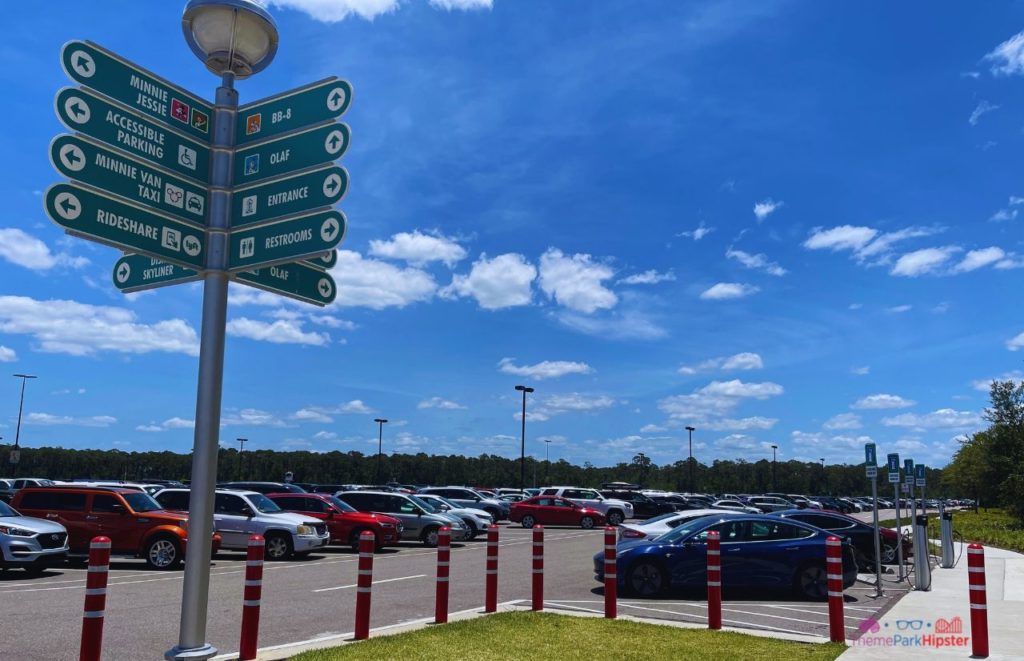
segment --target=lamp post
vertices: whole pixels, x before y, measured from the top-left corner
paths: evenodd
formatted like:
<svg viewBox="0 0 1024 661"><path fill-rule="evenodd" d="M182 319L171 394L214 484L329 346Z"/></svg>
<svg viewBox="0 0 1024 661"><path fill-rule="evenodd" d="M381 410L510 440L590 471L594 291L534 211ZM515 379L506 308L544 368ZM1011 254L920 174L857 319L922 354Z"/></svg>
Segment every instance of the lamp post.
<svg viewBox="0 0 1024 661"><path fill-rule="evenodd" d="M243 467L243 457L244 445L248 442L248 438L235 438L239 445L238 479L243 480L245 479Z"/></svg>
<svg viewBox="0 0 1024 661"><path fill-rule="evenodd" d="M14 448L10 457L12 465L12 477L17 477L18 467L20 460L20 430L22 419L25 389L27 380L38 378L34 375L22 374L14 374L13 377L22 379L18 416L16 430L16 436Z"/></svg>
<svg viewBox="0 0 1024 661"><path fill-rule="evenodd" d="M776 453L778 446L774 444L771 447L773 451L772 464L772 490L775 491L777 490L776 483Z"/></svg>
<svg viewBox="0 0 1024 661"><path fill-rule="evenodd" d="M694 494L694 469L693 464L692 441L692 435L696 428L692 426L687 426L686 429L689 435L689 457L688 461L689 471L689 493Z"/></svg>
<svg viewBox="0 0 1024 661"><path fill-rule="evenodd" d="M378 439L378 455L376 479L377 485L382 484L382 431L383 425L389 421L383 418L375 418L374 422L378 423L379 430Z"/></svg>
<svg viewBox="0 0 1024 661"><path fill-rule="evenodd" d="M552 441L549 439L544 439L545 447L545 453L546 473L545 477L547 482L550 484L550 466L549 451L550 445Z"/></svg>
<svg viewBox="0 0 1024 661"><path fill-rule="evenodd" d="M824 493L827 495L828 490L827 481L827 474L825 468L825 458L820 458L821 465L822 469L822 476L824 489Z"/></svg>
<svg viewBox="0 0 1024 661"><path fill-rule="evenodd" d="M189 0L182 17L183 35L190 49L222 83L216 90L211 133L211 156L206 225L207 255L203 279L203 300L189 517L189 546L183 579L182 602L178 644L164 654L166 659L178 661L212 658L218 652L206 639L209 579L222 392L228 284L228 242L231 225L231 188L233 184L233 150L238 101L234 80L246 78L266 68L274 58L278 44L278 31L273 17L255 0Z"/></svg>
<svg viewBox="0 0 1024 661"><path fill-rule="evenodd" d="M521 429L521 451L520 474L520 490L525 489L525 437L526 415L526 397L528 393L534 392L534 388L521 385L516 385L514 390L522 392L522 406Z"/></svg>

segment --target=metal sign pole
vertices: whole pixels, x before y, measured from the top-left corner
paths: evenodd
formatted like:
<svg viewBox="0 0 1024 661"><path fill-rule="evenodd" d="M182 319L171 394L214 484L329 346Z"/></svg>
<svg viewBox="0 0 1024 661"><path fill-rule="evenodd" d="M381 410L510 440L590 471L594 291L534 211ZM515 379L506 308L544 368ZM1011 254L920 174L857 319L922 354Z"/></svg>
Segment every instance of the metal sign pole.
<svg viewBox="0 0 1024 661"><path fill-rule="evenodd" d="M877 496L877 477L873 476L871 481L872 485L873 517L875 554L875 573L876 577L875 590L875 597L879 597L883 595L881 584L881 562L879 524Z"/></svg>
<svg viewBox="0 0 1024 661"><path fill-rule="evenodd" d="M206 641L208 597L221 406L228 289L228 238L230 223L233 148L238 96L233 87L234 73L223 74L222 85L216 90L216 103L213 113L212 157L208 230L207 270L204 279L204 294L189 514L189 546L186 558L178 645L165 654L165 658L176 660L209 659L218 651Z"/></svg>
<svg viewBox="0 0 1024 661"><path fill-rule="evenodd" d="M899 491L901 486L900 483L894 483L896 521L897 541L897 581L902 581L904 568L902 548L903 538L901 526L901 514L900 516L901 507Z"/></svg>

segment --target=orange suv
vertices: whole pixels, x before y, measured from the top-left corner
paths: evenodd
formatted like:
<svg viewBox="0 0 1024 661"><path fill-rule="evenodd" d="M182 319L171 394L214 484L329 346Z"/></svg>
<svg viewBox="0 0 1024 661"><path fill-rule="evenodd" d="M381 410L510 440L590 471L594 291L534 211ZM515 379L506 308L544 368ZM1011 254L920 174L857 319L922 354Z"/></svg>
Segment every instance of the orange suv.
<svg viewBox="0 0 1024 661"><path fill-rule="evenodd" d="M143 558L151 568L162 570L175 568L182 561L187 545L187 516L166 511L151 497L145 493L129 489L64 486L24 488L16 493L10 505L25 515L53 521L62 524L68 532L69 555L87 555L90 541L95 536L102 535L111 538L113 555ZM218 550L220 543L219 535L215 534L213 540L213 553Z"/></svg>

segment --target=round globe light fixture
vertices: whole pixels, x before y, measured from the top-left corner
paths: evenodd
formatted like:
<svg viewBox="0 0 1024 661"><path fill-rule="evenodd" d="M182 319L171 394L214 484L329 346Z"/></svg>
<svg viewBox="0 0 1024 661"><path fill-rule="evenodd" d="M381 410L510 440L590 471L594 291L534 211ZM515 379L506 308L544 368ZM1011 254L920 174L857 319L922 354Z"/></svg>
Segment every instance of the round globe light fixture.
<svg viewBox="0 0 1024 661"><path fill-rule="evenodd" d="M263 6L255 0L189 0L183 12L182 25L184 36L190 48L212 73L221 76L230 73L237 79L243 79L266 68L274 58L278 45L278 31L275 21Z"/></svg>

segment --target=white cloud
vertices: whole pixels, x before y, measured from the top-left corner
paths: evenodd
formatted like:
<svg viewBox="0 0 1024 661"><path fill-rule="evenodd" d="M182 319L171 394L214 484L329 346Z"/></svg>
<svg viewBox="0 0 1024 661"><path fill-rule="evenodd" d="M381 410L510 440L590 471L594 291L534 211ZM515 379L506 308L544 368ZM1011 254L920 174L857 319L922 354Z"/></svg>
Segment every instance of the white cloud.
<svg viewBox="0 0 1024 661"><path fill-rule="evenodd" d="M162 422L162 426L167 429L181 429L194 428L194 420L185 419L178 417L173 417Z"/></svg>
<svg viewBox="0 0 1024 661"><path fill-rule="evenodd" d="M430 0L430 4L435 7L448 10L461 10L490 9L493 5L493 0Z"/></svg>
<svg viewBox="0 0 1024 661"><path fill-rule="evenodd" d="M653 424L647 424L640 428L640 433L659 433L667 431L667 427L659 425Z"/></svg>
<svg viewBox="0 0 1024 661"><path fill-rule="evenodd" d="M0 257L13 264L39 272L49 270L57 266L80 268L90 264L88 259L81 257L72 257L64 253L54 255L45 243L21 230L16 228L0 228Z"/></svg>
<svg viewBox="0 0 1024 661"><path fill-rule="evenodd" d="M907 408L916 404L917 402L895 395L881 393L864 397L851 404L851 408L858 409L892 409Z"/></svg>
<svg viewBox="0 0 1024 661"><path fill-rule="evenodd" d="M537 278L537 269L521 255L513 253L507 253L488 260L486 254L481 254L480 258L474 263L468 275L454 275L450 285L439 291L443 298L473 297L481 308L493 310L516 306L529 305L532 299L532 282Z"/></svg>
<svg viewBox="0 0 1024 661"><path fill-rule="evenodd" d="M556 318L559 323L571 329L585 334L604 339L627 340L631 339L646 340L661 339L669 332L641 311L628 309L623 311L616 311L604 316L585 315L562 310L557 313Z"/></svg>
<svg viewBox="0 0 1024 661"><path fill-rule="evenodd" d="M902 313L910 311L914 306L907 304L900 304L902 305L892 306L887 308L886 311L893 313Z"/></svg>
<svg viewBox="0 0 1024 661"><path fill-rule="evenodd" d="M972 387L981 392L989 392L992 381L1004 382L1005 381L1024 381L1024 372L1018 370L1014 370L993 378L976 380L972 382Z"/></svg>
<svg viewBox="0 0 1024 661"><path fill-rule="evenodd" d="M337 297L333 305L347 307L365 307L377 310L393 307L401 308L413 303L431 300L438 287L432 276L424 271L414 268L400 268L382 261L364 258L358 253L346 250L338 250L338 263L332 271L337 287Z"/></svg>
<svg viewBox="0 0 1024 661"><path fill-rule="evenodd" d="M776 263L769 261L765 254L758 254L754 255L740 250L730 249L726 251L726 257L737 261L748 269L761 270L770 275L777 276L784 276L788 271Z"/></svg>
<svg viewBox="0 0 1024 661"><path fill-rule="evenodd" d="M691 231L686 231L676 234L677 237L686 237L691 238L695 241L699 241L716 229L712 227L707 227L703 221L701 221L698 227Z"/></svg>
<svg viewBox="0 0 1024 661"><path fill-rule="evenodd" d="M134 312L124 308L90 305L68 300L53 299L45 301L19 296L0 296L0 332L31 335L36 341L40 350L49 353L61 353L82 356L104 351L135 354L141 354L157 351L198 356L199 343L196 332L184 320L175 319L149 324L138 323Z"/></svg>
<svg viewBox="0 0 1024 661"><path fill-rule="evenodd" d="M886 426L905 427L928 429L932 428L949 429L966 429L982 425L983 421L977 413L968 411L958 411L947 408L922 415L907 413L892 417L882 418L882 424Z"/></svg>
<svg viewBox="0 0 1024 661"><path fill-rule="evenodd" d="M448 400L436 396L426 400L422 401L418 403L417 408L422 409L433 409L431 408L450 410L459 410L466 409L467 407L456 402Z"/></svg>
<svg viewBox="0 0 1024 661"><path fill-rule="evenodd" d="M855 375L861 376L869 374L870 370L870 366L858 366L850 368L851 373Z"/></svg>
<svg viewBox="0 0 1024 661"><path fill-rule="evenodd" d="M159 425L151 424L146 425L139 425L135 427L136 431L151 433L152 432L162 432L166 429Z"/></svg>
<svg viewBox="0 0 1024 661"><path fill-rule="evenodd" d="M81 417L61 416L38 412L35 412L25 415L24 420L25 424L47 426L76 426L106 428L118 422L115 417L105 415Z"/></svg>
<svg viewBox="0 0 1024 661"><path fill-rule="evenodd" d="M783 394L784 390L782 386L772 382L750 383L736 379L724 382L715 381L704 387L701 392L712 395L719 395L736 398L749 398L762 399Z"/></svg>
<svg viewBox="0 0 1024 661"><path fill-rule="evenodd" d="M980 100L975 109L973 110L968 119L969 125L976 126L980 118L985 114L996 110L1000 108L1000 105L992 104L986 100Z"/></svg>
<svg viewBox="0 0 1024 661"><path fill-rule="evenodd" d="M858 310L863 308L863 304L861 303L852 303L848 305L848 309L853 311Z"/></svg>
<svg viewBox="0 0 1024 661"><path fill-rule="evenodd" d="M540 257L540 288L551 298L561 305L571 310L588 314L592 313L599 309L609 309L617 305L618 299L615 293L603 286L602 282L614 277L614 270L606 265L593 262L591 256L586 254L576 254L571 257L554 248L550 248Z"/></svg>
<svg viewBox="0 0 1024 661"><path fill-rule="evenodd" d="M421 266L434 261L440 261L450 268L467 256L466 250L453 239L439 234L425 234L416 230L410 233L404 232L393 235L389 241L377 240L370 240L369 254L379 257L404 260L415 266Z"/></svg>
<svg viewBox="0 0 1024 661"><path fill-rule="evenodd" d="M289 416L289 419L302 423L311 422L326 424L332 423L333 419L320 410L313 408L302 408Z"/></svg>
<svg viewBox="0 0 1024 661"><path fill-rule="evenodd" d="M851 413L843 413L832 417L823 424L823 428L829 430L849 430L862 428L861 420L858 415Z"/></svg>
<svg viewBox="0 0 1024 661"><path fill-rule="evenodd" d="M753 208L753 212L756 217L758 222L762 221L771 214L784 205L784 202L780 201L777 202L769 198L755 204Z"/></svg>
<svg viewBox="0 0 1024 661"><path fill-rule="evenodd" d="M1011 256L996 263L994 268L1000 270L1006 270L1024 268L1024 259L1017 258L1016 256Z"/></svg>
<svg viewBox="0 0 1024 661"><path fill-rule="evenodd" d="M724 382L714 381L704 387L689 394L666 397L658 401L658 407L672 419L679 421L711 421L729 414L746 398L763 399L783 394L784 390L782 386L771 382L757 383L745 383L738 380Z"/></svg>
<svg viewBox="0 0 1024 661"><path fill-rule="evenodd" d="M1022 333L1012 338L1006 342L1007 349L1011 351L1016 351L1019 349L1024 348L1024 331Z"/></svg>
<svg viewBox="0 0 1024 661"><path fill-rule="evenodd" d="M0 362L15 362L17 359L17 354L14 350L0 344Z"/></svg>
<svg viewBox="0 0 1024 661"><path fill-rule="evenodd" d="M571 374L589 374L594 372L593 368L586 363L569 361L544 361L531 365L524 365L518 366L513 363L514 359L507 357L498 362L498 369L503 373L526 377L530 379L539 380L555 378Z"/></svg>
<svg viewBox="0 0 1024 661"><path fill-rule="evenodd" d="M767 430L772 429L779 419L774 418L769 418L758 416L737 419L727 418L711 421L707 421L700 424L699 428L715 431L734 431Z"/></svg>
<svg viewBox="0 0 1024 661"><path fill-rule="evenodd" d="M318 21L326 23L333 23L341 21L353 15L371 21L379 16L396 11L402 6L401 0L269 0L270 4L283 8L301 11ZM494 0L430 0L429 4L437 9L451 10L491 9Z"/></svg>
<svg viewBox="0 0 1024 661"><path fill-rule="evenodd" d="M659 273L655 270L651 269L639 274L635 274L619 280L618 284L630 285L647 284L656 284L667 281L676 281L676 276L671 270L664 273Z"/></svg>
<svg viewBox="0 0 1024 661"><path fill-rule="evenodd" d="M274 414L260 409L250 408L245 408L235 412L227 412L222 417L221 426L258 426L281 427L286 426L284 422Z"/></svg>
<svg viewBox="0 0 1024 661"><path fill-rule="evenodd" d="M343 414L371 414L375 411L367 406L362 400L356 399L327 410L328 413Z"/></svg>
<svg viewBox="0 0 1024 661"><path fill-rule="evenodd" d="M739 283L717 283L700 294L700 298L704 300L723 300L743 298L758 292L759 288L751 285Z"/></svg>
<svg viewBox="0 0 1024 661"><path fill-rule="evenodd" d="M987 248L969 251L964 257L963 260L952 269L954 273L964 273L976 270L1004 259L1006 255L1004 251L1000 248L992 246Z"/></svg>
<svg viewBox="0 0 1024 661"><path fill-rule="evenodd" d="M1014 209L998 209L988 220L991 222L1002 222L1016 219L1019 210Z"/></svg>
<svg viewBox="0 0 1024 661"><path fill-rule="evenodd" d="M902 255L889 272L893 275L912 277L934 273L948 262L954 254L958 253L961 249L955 246L947 246L939 248L928 248L915 251Z"/></svg>
<svg viewBox="0 0 1024 661"><path fill-rule="evenodd" d="M986 55L984 59L993 63L991 67L992 74L996 76L1020 74L1024 74L1024 31L1016 34L1000 44L991 52Z"/></svg>
<svg viewBox="0 0 1024 661"><path fill-rule="evenodd" d="M546 421L555 416L569 412L584 413L604 410L610 408L616 404L616 400L606 395L589 395L578 393L552 395L538 399L537 403L527 408L527 421ZM514 419L521 420L521 412L515 412Z"/></svg>
<svg viewBox="0 0 1024 661"><path fill-rule="evenodd" d="M845 250L859 251L871 242L878 234L877 230L867 227L844 225L827 229L815 228L802 245L806 248L812 250L827 249L835 252Z"/></svg>
<svg viewBox="0 0 1024 661"><path fill-rule="evenodd" d="M228 335L279 344L296 344L318 346L325 346L331 342L328 333L303 332L301 322L279 319L271 323L255 320L242 317L228 321L226 328Z"/></svg>
<svg viewBox="0 0 1024 661"><path fill-rule="evenodd" d="M750 352L742 352L731 356L714 358L706 360L694 366L683 366L678 370L680 374L690 375L698 373L699 371L716 369L731 370L740 370L763 369L763 362L759 354Z"/></svg>

